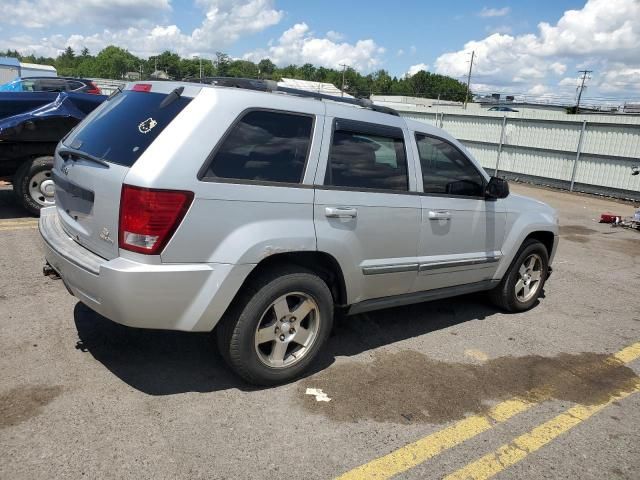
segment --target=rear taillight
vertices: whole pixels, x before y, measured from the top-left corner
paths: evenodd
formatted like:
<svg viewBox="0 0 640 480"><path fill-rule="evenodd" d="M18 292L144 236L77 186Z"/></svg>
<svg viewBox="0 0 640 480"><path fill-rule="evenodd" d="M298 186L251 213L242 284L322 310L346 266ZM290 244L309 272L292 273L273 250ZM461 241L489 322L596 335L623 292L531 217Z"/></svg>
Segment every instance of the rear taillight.
<svg viewBox="0 0 640 480"><path fill-rule="evenodd" d="M98 95L102 94L102 92L100 88L93 82L91 81L90 83L89 81L90 87L86 92L86 93L93 94L98 94Z"/></svg>
<svg viewBox="0 0 640 480"><path fill-rule="evenodd" d="M132 186L124 184L122 188L120 208L119 229L119 248L145 254L159 254L170 239L186 213L192 202L194 196L193 192L185 191L151 189Z"/></svg>

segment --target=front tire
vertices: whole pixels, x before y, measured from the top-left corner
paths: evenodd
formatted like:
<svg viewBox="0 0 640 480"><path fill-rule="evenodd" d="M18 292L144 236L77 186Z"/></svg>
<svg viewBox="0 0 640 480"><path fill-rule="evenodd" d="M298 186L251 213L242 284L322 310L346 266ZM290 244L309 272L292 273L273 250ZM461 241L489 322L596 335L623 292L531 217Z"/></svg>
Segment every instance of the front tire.
<svg viewBox="0 0 640 480"><path fill-rule="evenodd" d="M16 172L13 182L14 191L19 201L26 210L33 215L39 215L40 209L46 206L54 205L54 198L55 188L52 177L53 161L53 157L49 156L43 156L32 159L25 160Z"/></svg>
<svg viewBox="0 0 640 480"><path fill-rule="evenodd" d="M288 382L300 376L314 360L330 334L333 321L333 299L327 284L319 277L310 271L292 266L272 270L261 274L246 285L217 327L218 346L223 357L234 372L251 384L268 386Z"/></svg>
<svg viewBox="0 0 640 480"><path fill-rule="evenodd" d="M495 305L509 312L521 312L531 309L536 303L542 291L548 275L548 253L546 248L540 241L533 239L528 239L523 244L511 265L499 285L490 292L490 298Z"/></svg>

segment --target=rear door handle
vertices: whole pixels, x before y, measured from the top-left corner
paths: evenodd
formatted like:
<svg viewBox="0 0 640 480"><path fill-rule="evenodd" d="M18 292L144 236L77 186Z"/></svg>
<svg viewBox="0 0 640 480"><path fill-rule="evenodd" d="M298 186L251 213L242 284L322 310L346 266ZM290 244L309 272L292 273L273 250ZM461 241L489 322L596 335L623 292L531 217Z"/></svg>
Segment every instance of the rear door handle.
<svg viewBox="0 0 640 480"><path fill-rule="evenodd" d="M357 209L350 207L325 207L325 216L329 218L357 218Z"/></svg>
<svg viewBox="0 0 640 480"><path fill-rule="evenodd" d="M428 216L430 220L448 220L452 217L449 211L440 210L434 211L435 210L431 210L428 212Z"/></svg>

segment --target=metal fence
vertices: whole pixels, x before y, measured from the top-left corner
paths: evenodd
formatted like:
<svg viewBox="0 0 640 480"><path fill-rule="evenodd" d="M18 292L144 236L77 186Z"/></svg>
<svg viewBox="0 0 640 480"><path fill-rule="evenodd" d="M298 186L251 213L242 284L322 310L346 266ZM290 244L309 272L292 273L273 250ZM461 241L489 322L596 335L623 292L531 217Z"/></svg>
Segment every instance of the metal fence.
<svg viewBox="0 0 640 480"><path fill-rule="evenodd" d="M490 174L573 190L607 195L620 198L640 200L640 175L632 175L633 167L640 166L640 124L630 122L628 118L598 116L593 119L570 117L566 120L506 115L501 117L479 113L399 111L403 116L443 128L463 143Z"/></svg>
<svg viewBox="0 0 640 480"><path fill-rule="evenodd" d="M101 89L102 93L106 95L110 95L119 88L124 88L127 82L126 80L115 80L95 78L90 79Z"/></svg>

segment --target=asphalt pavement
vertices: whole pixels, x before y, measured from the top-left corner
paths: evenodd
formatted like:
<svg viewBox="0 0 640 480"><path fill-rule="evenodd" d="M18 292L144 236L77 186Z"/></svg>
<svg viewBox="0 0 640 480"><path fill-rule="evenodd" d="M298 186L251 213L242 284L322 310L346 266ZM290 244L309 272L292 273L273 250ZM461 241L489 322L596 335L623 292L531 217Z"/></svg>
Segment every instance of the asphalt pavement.
<svg viewBox="0 0 640 480"><path fill-rule="evenodd" d="M309 479L404 478L408 479L523 478L640 479L640 233L613 228L595 221L604 211L631 216L634 206L602 198L512 184L512 191L536 197L560 210L562 236L553 274L537 307L523 314L504 314L486 303L481 294L358 315L340 321L312 374L296 382L276 388L259 389L246 386L225 368L209 335L138 330L120 326L95 314L68 294L61 282L42 277L42 248L35 220L18 208L6 186L0 193L0 479L98 478Z"/></svg>

